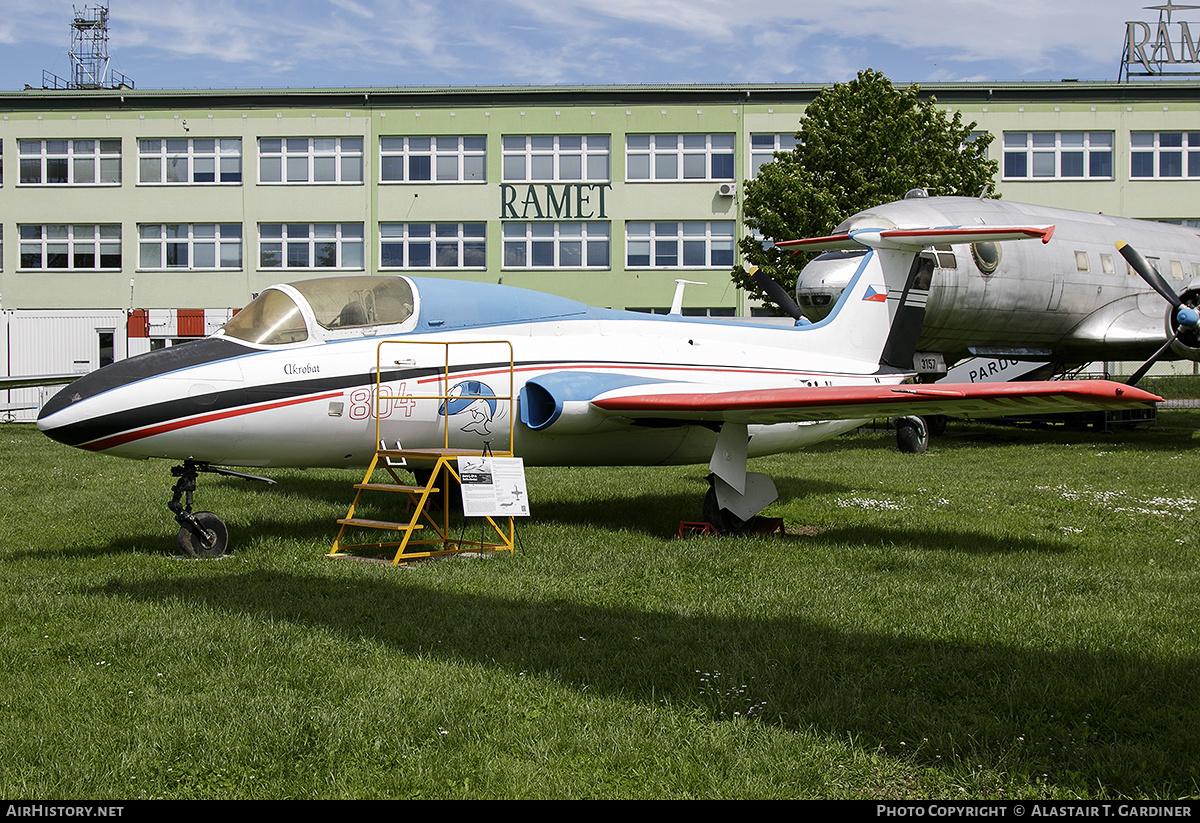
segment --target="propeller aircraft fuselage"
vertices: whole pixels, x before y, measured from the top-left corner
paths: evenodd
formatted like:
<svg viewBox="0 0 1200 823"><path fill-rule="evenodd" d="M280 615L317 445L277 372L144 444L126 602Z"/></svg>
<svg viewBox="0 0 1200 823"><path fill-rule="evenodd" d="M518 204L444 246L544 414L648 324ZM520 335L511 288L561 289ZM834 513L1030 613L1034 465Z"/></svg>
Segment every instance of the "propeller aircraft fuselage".
<svg viewBox="0 0 1200 823"><path fill-rule="evenodd" d="M947 367L976 355L1071 365L1100 360L1146 361L1161 356L1200 361L1200 332L1179 327L1178 307L1151 282L1156 279L1188 306L1200 304L1200 234L1181 226L1002 201L952 197L913 197L866 210L845 220L835 232L913 227L1048 224L1056 226L1051 242L1045 244L939 243L924 253L936 264L917 350L941 354ZM855 271L854 253L832 252L811 260L797 278L796 297L801 311L811 319L823 318ZM1137 250L1156 272L1143 274L1127 261L1118 244Z"/></svg>
<svg viewBox="0 0 1200 823"><path fill-rule="evenodd" d="M823 321L792 328L598 309L564 298L497 285L395 276L325 277L267 288L212 337L110 364L69 385L44 406L37 424L46 435L72 446L118 456L184 461L172 508L181 525L181 546L189 530L204 530L189 517L195 471L231 467L363 467L380 447L481 449L521 456L527 465L648 465L708 463L713 473L710 508L728 525L745 523L776 496L770 480L745 470L748 457L788 451L835 436L871 418L941 412L991 417L1017 407L1047 411L1144 405L1158 398L1138 390L1104 382L922 387L902 384L914 375L911 359L929 283L921 250L943 235L868 233L854 236L867 249L834 308ZM1047 236L1049 228L972 229L963 239L982 237L1002 241Z"/></svg>

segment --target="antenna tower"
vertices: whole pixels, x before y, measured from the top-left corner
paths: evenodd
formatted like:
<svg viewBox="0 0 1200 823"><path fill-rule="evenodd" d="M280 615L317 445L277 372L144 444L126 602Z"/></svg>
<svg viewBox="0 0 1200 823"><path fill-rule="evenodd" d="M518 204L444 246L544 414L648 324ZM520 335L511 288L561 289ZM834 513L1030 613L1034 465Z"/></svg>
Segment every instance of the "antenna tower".
<svg viewBox="0 0 1200 823"><path fill-rule="evenodd" d="M71 78L67 82L51 73L43 71L43 88L94 89L133 88L134 84L130 78L110 68L110 59L108 51L108 25L109 13L107 5L73 6L72 39L69 55L71 63Z"/></svg>

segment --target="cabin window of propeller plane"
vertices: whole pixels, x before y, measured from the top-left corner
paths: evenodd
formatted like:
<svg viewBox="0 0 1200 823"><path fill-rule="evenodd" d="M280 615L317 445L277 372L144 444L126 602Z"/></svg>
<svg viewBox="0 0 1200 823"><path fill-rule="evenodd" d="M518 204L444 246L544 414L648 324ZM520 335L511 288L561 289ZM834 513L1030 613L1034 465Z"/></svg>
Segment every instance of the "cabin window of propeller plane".
<svg viewBox="0 0 1200 823"><path fill-rule="evenodd" d="M933 247L932 251L924 252L921 256L926 258L932 260L937 268L953 270L957 268L957 259L951 246L947 245L938 245Z"/></svg>
<svg viewBox="0 0 1200 823"><path fill-rule="evenodd" d="M971 244L972 257L981 273L987 275L994 273L998 267L1001 260L1001 248L999 244L991 241L982 241Z"/></svg>

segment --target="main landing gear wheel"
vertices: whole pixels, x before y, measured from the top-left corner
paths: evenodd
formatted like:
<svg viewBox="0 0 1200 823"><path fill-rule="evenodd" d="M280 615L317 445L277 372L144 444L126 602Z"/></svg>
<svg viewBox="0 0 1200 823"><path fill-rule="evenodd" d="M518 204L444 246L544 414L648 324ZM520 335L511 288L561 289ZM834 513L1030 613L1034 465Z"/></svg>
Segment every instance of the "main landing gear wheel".
<svg viewBox="0 0 1200 823"><path fill-rule="evenodd" d="M923 453L927 450L929 433L925 421L919 417L902 417L895 420L897 444L900 451L906 453Z"/></svg>
<svg viewBox="0 0 1200 823"><path fill-rule="evenodd" d="M178 532L177 541L180 551L186 556L192 558L213 558L222 556L228 544L228 528L221 518L212 512L200 511L191 514L195 528L185 523Z"/></svg>
<svg viewBox="0 0 1200 823"><path fill-rule="evenodd" d="M754 527L754 519L743 520L728 510L720 507L717 498L716 490L710 479L709 489L704 496L702 513L703 521L714 527L721 535L734 536L745 534Z"/></svg>

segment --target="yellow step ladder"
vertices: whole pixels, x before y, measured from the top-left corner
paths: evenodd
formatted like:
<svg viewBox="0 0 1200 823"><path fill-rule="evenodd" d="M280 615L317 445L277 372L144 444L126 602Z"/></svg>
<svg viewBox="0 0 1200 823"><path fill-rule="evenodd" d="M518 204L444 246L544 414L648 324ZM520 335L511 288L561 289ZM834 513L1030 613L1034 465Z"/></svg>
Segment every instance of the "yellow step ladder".
<svg viewBox="0 0 1200 823"><path fill-rule="evenodd" d="M452 493L461 482L457 469L457 458L487 456L510 457L513 431L513 356L509 341L447 342L382 341L377 348L376 385L374 410L377 448L361 482L354 484L355 496L346 516L337 520L339 530L327 557L383 557L393 550L392 565L400 565L410 560L471 552L514 551L515 523L512 517L485 517L479 540L468 540L451 535ZM509 450L498 452L449 448L449 414L444 415L443 448L387 449L379 436L380 407L398 400L437 400L446 405L452 398L448 394L450 387L450 346L507 345L509 393L505 396L496 395L497 402L508 402ZM382 360L384 347L434 345L446 347L440 394L398 397L384 393ZM407 520L381 520L356 517L364 493L404 494L407 504ZM425 485L414 485L403 481L395 471L394 460L405 466L411 460L423 466L433 465ZM399 532L399 539L351 544L343 541L348 531L367 529ZM376 482L375 475L382 468L394 482ZM396 365L410 365L412 360L394 360Z"/></svg>

